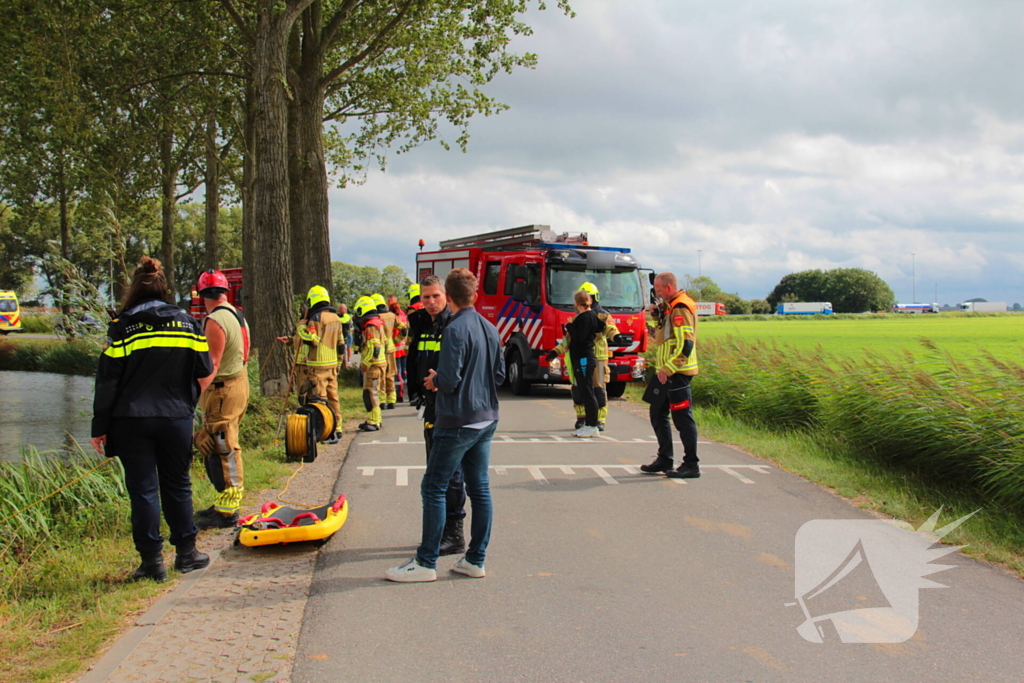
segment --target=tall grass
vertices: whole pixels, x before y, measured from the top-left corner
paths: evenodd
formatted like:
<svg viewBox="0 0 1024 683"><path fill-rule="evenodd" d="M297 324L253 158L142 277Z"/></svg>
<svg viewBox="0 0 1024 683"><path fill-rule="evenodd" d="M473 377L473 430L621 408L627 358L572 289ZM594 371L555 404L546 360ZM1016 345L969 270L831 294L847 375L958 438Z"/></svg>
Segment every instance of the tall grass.
<svg viewBox="0 0 1024 683"><path fill-rule="evenodd" d="M0 370L10 370L91 376L95 374L99 351L93 342L81 340L63 342L26 340L0 342Z"/></svg>
<svg viewBox="0 0 1024 683"><path fill-rule="evenodd" d="M948 488L968 490L984 497L986 503L1019 513L1024 512L1024 403L1019 399L1024 367L988 356L978 362L967 362L943 352L931 342L923 341L927 352L922 358L907 352L896 357L867 353L856 359L834 356L822 350L807 354L784 346L726 338L702 344L700 381L693 383L695 401L713 406L769 430L806 430L842 442L861 454Z"/></svg>

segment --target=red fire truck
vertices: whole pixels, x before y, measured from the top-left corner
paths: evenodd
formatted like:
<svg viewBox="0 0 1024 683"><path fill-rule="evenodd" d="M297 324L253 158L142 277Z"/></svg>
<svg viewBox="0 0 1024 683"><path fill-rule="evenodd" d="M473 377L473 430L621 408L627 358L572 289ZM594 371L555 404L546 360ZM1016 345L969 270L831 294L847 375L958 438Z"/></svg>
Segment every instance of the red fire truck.
<svg viewBox="0 0 1024 683"><path fill-rule="evenodd" d="M226 268L221 270L228 282L229 288L227 295L228 302L240 310L243 310L243 297L242 268ZM201 321L207 316L206 309L194 286L191 293L191 301L189 312L192 316Z"/></svg>
<svg viewBox="0 0 1024 683"><path fill-rule="evenodd" d="M547 225L529 225L522 227L442 241L438 251L418 252L416 260L417 280L434 273L444 278L453 268L468 268L480 281L476 309L497 327L505 350L508 381L514 393L520 395L528 393L532 383L563 383L568 381L564 362L549 364L544 354L556 346L563 336L563 326L575 312L573 296L584 282L592 282L600 290L600 303L613 317L620 334L610 342L610 382L606 390L611 397L621 396L628 381L644 377L645 361L640 354L647 349L647 331L645 317L646 287L641 279L639 264L627 248L590 246L585 235L556 234Z"/></svg>

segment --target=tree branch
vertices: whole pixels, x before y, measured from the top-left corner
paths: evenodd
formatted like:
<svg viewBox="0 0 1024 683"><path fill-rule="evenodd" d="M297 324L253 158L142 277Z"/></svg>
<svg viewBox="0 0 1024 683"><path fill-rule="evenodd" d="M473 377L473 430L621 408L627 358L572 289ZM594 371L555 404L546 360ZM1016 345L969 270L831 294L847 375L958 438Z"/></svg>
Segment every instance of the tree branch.
<svg viewBox="0 0 1024 683"><path fill-rule="evenodd" d="M324 87L377 51L383 41L401 22L410 8L418 0L407 0L395 16L371 42L365 49L345 62L341 65L327 74L321 82Z"/></svg>
<svg viewBox="0 0 1024 683"><path fill-rule="evenodd" d="M255 44L255 36L250 27L234 6L232 0L220 0L221 6L226 10L242 33L246 41L251 44Z"/></svg>
<svg viewBox="0 0 1024 683"><path fill-rule="evenodd" d="M346 0L343 4L329 21L327 26L324 30L321 42L321 56L322 60L326 56L326 52L332 47L338 31L342 23L348 19L359 4L361 0Z"/></svg>

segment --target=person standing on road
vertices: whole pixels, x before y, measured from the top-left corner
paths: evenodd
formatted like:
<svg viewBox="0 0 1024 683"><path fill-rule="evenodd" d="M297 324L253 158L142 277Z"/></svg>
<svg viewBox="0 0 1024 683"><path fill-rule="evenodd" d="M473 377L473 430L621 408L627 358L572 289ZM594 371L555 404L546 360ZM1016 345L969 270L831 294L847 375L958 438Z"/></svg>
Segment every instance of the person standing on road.
<svg viewBox="0 0 1024 683"><path fill-rule="evenodd" d="M167 580L160 529L161 508L170 529L170 543L176 547L175 569L184 573L207 567L210 556L195 549L198 530L194 521L190 473L193 419L199 396L215 377L207 342L199 322L176 306L166 303L169 292L160 261L145 256L135 271L119 316L109 322L107 342L97 365L91 442L97 453L118 457L123 465L126 487L130 496L132 536L142 562L131 578L138 580L147 578L160 582Z"/></svg>
<svg viewBox="0 0 1024 683"><path fill-rule="evenodd" d="M356 323L361 332L363 342L360 351L364 406L367 412L365 421L358 425L359 431L379 431L382 426L380 391L387 365L384 325L377 312L376 305L370 297L362 296L355 304Z"/></svg>
<svg viewBox="0 0 1024 683"><path fill-rule="evenodd" d="M424 383L430 371L437 369L441 346L443 330L452 316L447 303L443 280L435 275L429 275L420 282L418 293L423 306L409 315L410 334L408 362L408 372L410 379L410 403L422 412L424 440L428 462L434 439L434 423L436 419L435 392L426 390ZM446 555L461 553L465 550L464 528L466 493L462 469L460 465L455 470L445 491L446 509L446 519L439 554Z"/></svg>
<svg viewBox="0 0 1024 683"><path fill-rule="evenodd" d="M209 270L200 276L196 289L207 311L204 326L215 376L200 396L199 406L203 414L203 423L193 440L202 455L208 476L218 494L212 506L195 514L199 529L235 527L239 511L244 493L243 465L239 434L240 423L248 406L249 384L246 368L249 352L249 329L241 313L227 301L228 281L219 270Z"/></svg>
<svg viewBox="0 0 1024 683"><path fill-rule="evenodd" d="M664 272L655 277L654 292L663 302L662 312L657 323L654 342L657 348L657 376L651 380L664 388L657 397L650 400L649 416L658 441L658 457L651 463L639 467L643 472L653 474L664 472L671 478L700 478L697 448L698 433L692 411L691 378L699 373L696 350L697 330L696 302L680 289L675 274ZM673 470L674 459L672 437L672 424L680 433L684 451L683 461L677 469Z"/></svg>
<svg viewBox="0 0 1024 683"><path fill-rule="evenodd" d="M375 306L380 319L384 326L384 341L387 366L381 391L382 396L381 401L383 409L394 409L397 400L396 377L398 372L395 351L394 339L397 322L397 316L388 309L386 300L380 293L374 293L371 297Z"/></svg>
<svg viewBox="0 0 1024 683"><path fill-rule="evenodd" d="M584 409L584 423L571 433L574 437L591 438L599 434L598 423L598 413L600 406L594 385L594 374L599 368L595 354L595 337L601 334L605 325L591 309L592 296L582 289L575 293L574 299L577 312L565 326L565 334L560 345L548 352L547 357L551 361L561 352L566 352L566 359L571 365L571 373L573 385L578 401Z"/></svg>
<svg viewBox="0 0 1024 683"><path fill-rule="evenodd" d="M399 582L426 582L436 580L436 566L446 519L445 492L456 468L462 466L472 507L470 543L466 554L456 562L453 571L475 578L486 576L484 565L493 514L488 472L491 441L499 418L497 388L505 379L505 370L500 341L496 328L474 309L478 280L468 269L459 268L451 271L444 282L452 317L445 329L437 370L430 370L425 380L425 389L436 392L436 417L434 441L421 485L423 504L423 523L421 543L414 558L402 565L387 570L386 579Z"/></svg>

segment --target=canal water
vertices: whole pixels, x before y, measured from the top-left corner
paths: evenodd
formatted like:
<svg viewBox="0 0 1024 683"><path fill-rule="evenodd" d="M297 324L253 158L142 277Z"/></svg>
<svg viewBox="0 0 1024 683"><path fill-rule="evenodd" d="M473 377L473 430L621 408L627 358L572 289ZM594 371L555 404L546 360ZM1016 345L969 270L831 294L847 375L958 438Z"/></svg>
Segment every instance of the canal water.
<svg viewBox="0 0 1024 683"><path fill-rule="evenodd" d="M20 459L22 446L33 446L40 450L59 450L74 449L76 440L87 453L92 453L90 435L94 378L82 376L13 371L0 371L0 460L15 461Z"/></svg>

